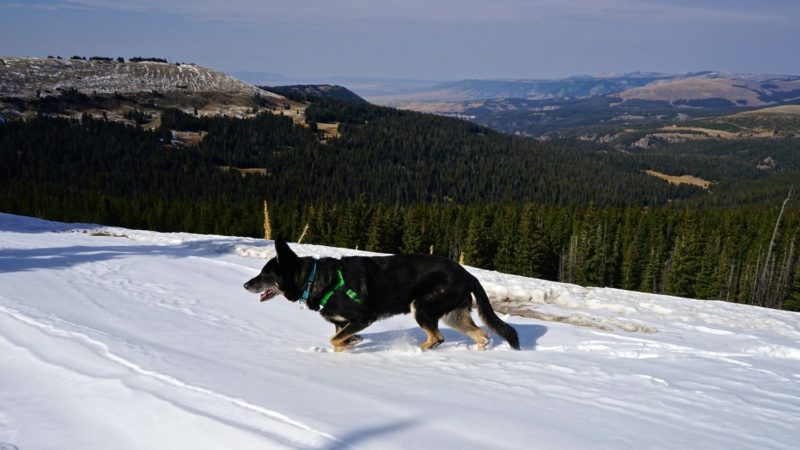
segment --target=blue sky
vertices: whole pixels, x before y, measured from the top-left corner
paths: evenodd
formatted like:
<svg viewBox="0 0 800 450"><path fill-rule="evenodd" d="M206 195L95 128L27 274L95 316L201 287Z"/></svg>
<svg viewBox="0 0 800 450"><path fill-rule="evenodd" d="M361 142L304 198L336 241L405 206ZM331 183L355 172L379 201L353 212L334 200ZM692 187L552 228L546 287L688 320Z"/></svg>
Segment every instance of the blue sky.
<svg viewBox="0 0 800 450"><path fill-rule="evenodd" d="M226 71L265 71L300 77L348 76L417 79L513 78L548 78L582 74L640 71L679 72L710 70L751 73L800 74L800 0L488 0L286 0L193 0L0 0L0 55L44 56L49 55L156 56L175 61L193 62Z"/></svg>

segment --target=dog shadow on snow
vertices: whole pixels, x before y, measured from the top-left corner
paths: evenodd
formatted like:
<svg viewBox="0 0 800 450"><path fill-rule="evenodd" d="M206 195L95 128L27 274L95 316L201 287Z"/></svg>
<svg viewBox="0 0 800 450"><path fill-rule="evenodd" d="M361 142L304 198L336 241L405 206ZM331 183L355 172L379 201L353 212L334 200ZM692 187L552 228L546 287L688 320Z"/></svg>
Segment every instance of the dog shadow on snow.
<svg viewBox="0 0 800 450"><path fill-rule="evenodd" d="M352 353L366 353L390 350L405 350L416 351L421 344L426 340L426 333L419 327L412 327L407 329L371 333L367 330L360 334L364 340L348 351ZM540 325L514 324L512 326L516 329L519 337L521 350L535 350L539 338L546 334L547 327ZM465 349L474 345L474 341L469 337L449 328L439 328L446 341L438 348L444 348L456 346ZM490 346L487 350L491 351L501 346L509 347L505 340L483 327L490 335L492 339ZM438 350L433 348L433 352Z"/></svg>
<svg viewBox="0 0 800 450"><path fill-rule="evenodd" d="M343 436L339 436L336 442L333 442L323 448L323 450L342 450L356 448L360 445L370 441L385 439L388 435L401 432L407 429L413 428L423 422L418 419L406 419L400 421L381 424L361 429L353 429Z"/></svg>

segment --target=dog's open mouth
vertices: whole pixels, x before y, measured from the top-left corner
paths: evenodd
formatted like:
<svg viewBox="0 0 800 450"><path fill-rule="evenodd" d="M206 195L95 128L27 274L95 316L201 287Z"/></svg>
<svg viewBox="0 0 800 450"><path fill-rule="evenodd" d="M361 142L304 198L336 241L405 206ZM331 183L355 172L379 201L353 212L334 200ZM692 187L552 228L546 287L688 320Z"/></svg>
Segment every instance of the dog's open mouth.
<svg viewBox="0 0 800 450"><path fill-rule="evenodd" d="M261 293L260 294L260 302L263 302L269 300L277 295L279 291L277 289L273 288L268 288L268 289Z"/></svg>

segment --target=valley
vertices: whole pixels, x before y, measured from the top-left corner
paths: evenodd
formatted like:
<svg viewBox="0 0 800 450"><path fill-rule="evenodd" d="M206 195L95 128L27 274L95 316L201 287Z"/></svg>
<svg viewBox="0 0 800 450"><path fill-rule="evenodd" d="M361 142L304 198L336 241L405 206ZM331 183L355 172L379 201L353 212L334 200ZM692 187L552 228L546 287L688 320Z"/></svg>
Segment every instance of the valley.
<svg viewBox="0 0 800 450"><path fill-rule="evenodd" d="M3 211L61 220L91 222L164 231L180 231L258 237L269 227L277 234L309 242L389 253L433 253L483 268L592 286L607 286L795 309L797 215L796 196L790 194L800 178L800 156L797 149L798 110L796 105L725 108L677 107L667 102L595 95L590 81L573 82L574 98L471 100L477 107L441 115L377 106L343 87L325 84L251 87L219 90L220 83L204 86L201 79L226 79L209 69L193 71L192 92L163 79L164 90L141 89L154 71L133 71L98 90L81 84L91 77L82 61L71 85L66 70L50 94L34 93L48 78L36 78L39 59L30 59L26 77L3 97L0 130L0 207ZM185 76L179 65L150 61L161 77ZM770 244L778 207L787 198L787 212L778 222L779 240ZM539 135L502 129L503 124L537 126ZM97 73L142 62L103 62ZM769 259L762 250L769 244L775 249ZM489 127L474 123L490 116ZM643 78L636 83L667 83ZM765 266L775 275L764 278Z"/></svg>
<svg viewBox="0 0 800 450"><path fill-rule="evenodd" d="M645 73L576 77L554 80L467 80L439 84L419 91L377 95L367 98L376 103L407 109L463 118L508 133L525 135L543 139L558 137L575 137L593 139L592 136L607 137L631 128L637 129L684 125L687 120L732 124L737 121L727 116L750 113L753 120L763 109L767 115L787 115L786 111L772 108L796 107L800 100L800 77L777 75L751 75L729 74L706 71L676 75ZM773 116L764 127L744 127L735 135L720 135L701 130L700 134L720 138L770 137L772 132L777 135L798 135L800 131L794 119L782 127L776 125L777 118Z"/></svg>

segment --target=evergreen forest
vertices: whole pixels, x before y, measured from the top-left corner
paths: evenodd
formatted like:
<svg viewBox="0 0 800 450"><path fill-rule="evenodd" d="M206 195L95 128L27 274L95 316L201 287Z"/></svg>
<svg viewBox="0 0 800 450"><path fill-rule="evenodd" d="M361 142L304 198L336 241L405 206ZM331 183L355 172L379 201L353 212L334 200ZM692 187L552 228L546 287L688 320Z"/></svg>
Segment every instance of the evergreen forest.
<svg viewBox="0 0 800 450"><path fill-rule="evenodd" d="M70 222L89 222L143 229L263 237L266 200L273 234L297 241L391 253L429 253L442 255L476 267L591 286L603 286L800 310L800 193L791 190L800 180L800 153L795 139L697 143L632 154L577 140L540 141L500 133L455 119L373 106L367 103L315 97L305 112L307 124L297 124L277 111L258 114L254 118L201 117L175 109L162 110L159 128L131 126L86 114L79 120L39 115L27 120L0 122L0 211ZM644 173L645 169L694 174L718 181L709 191L689 185L673 185ZM204 132L204 139L195 146L175 145L173 131ZM338 123L339 137L322 140L316 128L318 123ZM768 156L782 162L778 169L767 172L753 167Z"/></svg>

